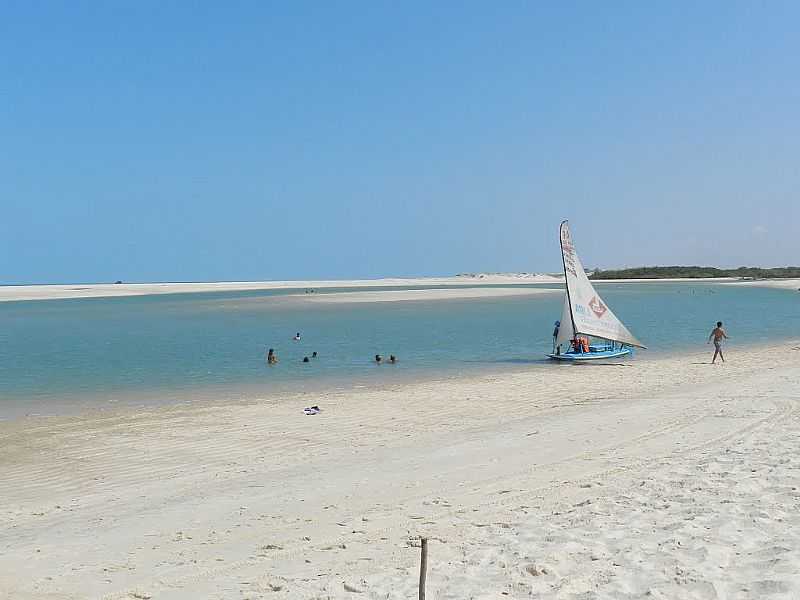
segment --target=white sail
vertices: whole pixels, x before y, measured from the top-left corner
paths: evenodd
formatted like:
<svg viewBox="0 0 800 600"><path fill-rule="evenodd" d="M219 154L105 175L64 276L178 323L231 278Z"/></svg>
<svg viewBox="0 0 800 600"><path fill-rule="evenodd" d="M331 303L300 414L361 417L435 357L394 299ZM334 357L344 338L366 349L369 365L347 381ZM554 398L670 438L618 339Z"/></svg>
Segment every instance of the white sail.
<svg viewBox="0 0 800 600"><path fill-rule="evenodd" d="M560 228L560 238L565 275L567 300L572 328L578 334L583 334L642 348L645 348L630 332L605 303L591 284L577 255L567 221L563 221ZM564 324L562 315L562 329Z"/></svg>
<svg viewBox="0 0 800 600"><path fill-rule="evenodd" d="M565 352L569 349L571 340L574 339L575 335L573 328L570 307L568 297L565 293L564 303L557 336L555 342L556 346L562 346L562 351Z"/></svg>

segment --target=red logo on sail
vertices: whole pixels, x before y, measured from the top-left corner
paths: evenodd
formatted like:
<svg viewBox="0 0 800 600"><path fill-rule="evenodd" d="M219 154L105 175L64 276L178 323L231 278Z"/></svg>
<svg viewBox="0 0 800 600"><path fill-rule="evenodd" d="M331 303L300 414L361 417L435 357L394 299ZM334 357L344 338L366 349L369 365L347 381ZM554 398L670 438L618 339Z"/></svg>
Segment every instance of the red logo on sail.
<svg viewBox="0 0 800 600"><path fill-rule="evenodd" d="M595 315L599 318L603 316L607 312L607 308L597 296L595 296L589 301L588 305Z"/></svg>

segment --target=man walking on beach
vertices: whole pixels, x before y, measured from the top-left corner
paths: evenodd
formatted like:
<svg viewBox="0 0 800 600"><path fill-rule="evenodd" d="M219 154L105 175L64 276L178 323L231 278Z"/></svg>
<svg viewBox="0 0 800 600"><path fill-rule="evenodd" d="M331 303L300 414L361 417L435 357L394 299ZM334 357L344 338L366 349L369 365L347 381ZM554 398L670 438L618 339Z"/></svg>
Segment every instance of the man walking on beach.
<svg viewBox="0 0 800 600"><path fill-rule="evenodd" d="M707 343L709 343L713 340L715 351L712 360L712 364L714 364L718 354L724 364L725 360L721 348L723 338L724 339L729 339L722 327L723 324L720 320L712 331L710 335Z"/></svg>

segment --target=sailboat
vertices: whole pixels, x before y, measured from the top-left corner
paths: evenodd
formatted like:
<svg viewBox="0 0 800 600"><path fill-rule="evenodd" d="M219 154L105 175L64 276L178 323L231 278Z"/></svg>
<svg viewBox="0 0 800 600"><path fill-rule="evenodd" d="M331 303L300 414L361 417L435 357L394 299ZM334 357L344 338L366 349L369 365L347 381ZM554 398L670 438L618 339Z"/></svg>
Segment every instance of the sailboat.
<svg viewBox="0 0 800 600"><path fill-rule="evenodd" d="M553 352L547 356L553 359L564 361L581 361L614 358L630 355L633 347L645 348L615 315L593 287L577 255L568 222L564 220L560 226L560 241L565 278L565 296L561 318L554 336Z"/></svg>

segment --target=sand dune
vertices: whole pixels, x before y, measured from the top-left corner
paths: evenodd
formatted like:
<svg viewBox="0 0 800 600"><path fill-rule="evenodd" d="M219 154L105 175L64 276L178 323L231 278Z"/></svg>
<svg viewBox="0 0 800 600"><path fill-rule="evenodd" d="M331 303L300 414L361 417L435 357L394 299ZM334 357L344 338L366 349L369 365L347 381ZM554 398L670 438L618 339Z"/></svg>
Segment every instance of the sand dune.
<svg viewBox="0 0 800 600"><path fill-rule="evenodd" d="M729 348L727 365L710 366L707 354L603 365L556 366L532 371L318 395L266 399L250 403L176 407L0 423L4 451L0 457L0 598L415 598L419 535L431 538L429 598L768 598L796 598L800 592L800 455L796 441L800 432L800 345L795 350L767 359L762 350ZM318 416L303 416L301 408L313 403L324 409Z"/></svg>

